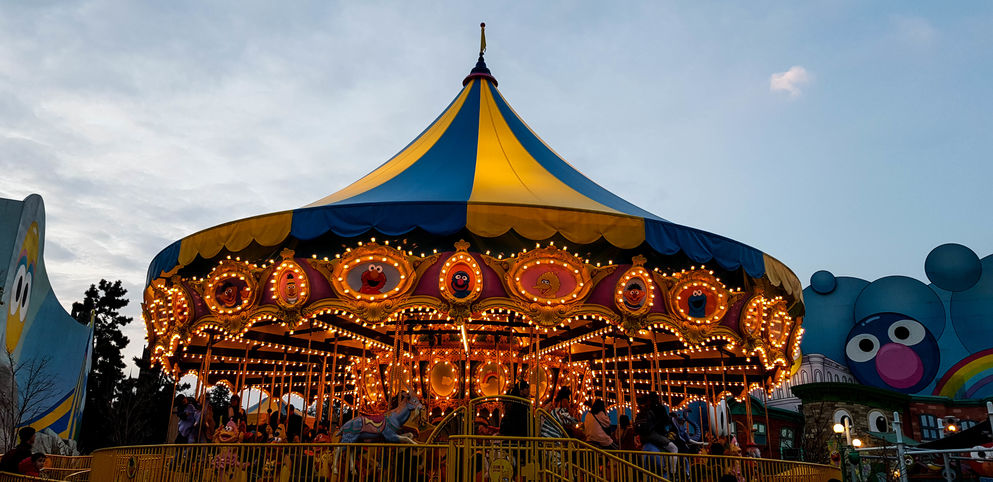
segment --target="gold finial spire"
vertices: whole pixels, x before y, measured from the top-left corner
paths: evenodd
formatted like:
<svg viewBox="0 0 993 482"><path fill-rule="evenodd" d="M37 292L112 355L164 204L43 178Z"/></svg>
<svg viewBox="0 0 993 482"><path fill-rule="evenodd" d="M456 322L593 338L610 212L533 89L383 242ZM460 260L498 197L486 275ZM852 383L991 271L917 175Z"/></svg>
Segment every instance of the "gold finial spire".
<svg viewBox="0 0 993 482"><path fill-rule="evenodd" d="M480 55L481 57L484 53L486 49L485 28L485 23L481 23L480 26L481 30L480 51Z"/></svg>

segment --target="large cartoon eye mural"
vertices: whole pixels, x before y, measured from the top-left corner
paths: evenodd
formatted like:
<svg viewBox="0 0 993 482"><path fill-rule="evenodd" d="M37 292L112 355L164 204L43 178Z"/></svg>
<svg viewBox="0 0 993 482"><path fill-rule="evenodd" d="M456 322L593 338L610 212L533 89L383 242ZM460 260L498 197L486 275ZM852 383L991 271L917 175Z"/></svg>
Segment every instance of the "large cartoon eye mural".
<svg viewBox="0 0 993 482"><path fill-rule="evenodd" d="M615 304L621 311L633 316L639 316L648 312L654 304L654 285L647 270L639 266L634 266L622 275L615 288Z"/></svg>
<svg viewBox="0 0 993 482"><path fill-rule="evenodd" d="M35 267L38 257L40 237L38 223L34 221L28 228L22 241L19 252L19 258L14 269L14 276L8 289L10 294L5 301L7 305L6 342L6 347L12 354L19 343L21 335L24 330L28 312L31 305L31 296L34 280Z"/></svg>
<svg viewBox="0 0 993 482"><path fill-rule="evenodd" d="M845 347L845 352L849 368L858 380L867 385L909 393L913 393L919 391L929 384L936 374L939 364L939 352L937 343L934 337L922 323L897 313L884 313L868 317L855 325L850 332Z"/></svg>
<svg viewBox="0 0 993 482"><path fill-rule="evenodd" d="M439 277L439 289L443 297L451 302L462 303L470 303L479 297L482 291L482 273L479 265L469 253L463 252L457 252L448 258L442 267Z"/></svg>
<svg viewBox="0 0 993 482"><path fill-rule="evenodd" d="M220 263L211 274L205 287L204 294L204 300L212 312L222 315L231 315L241 312L253 303L257 284L253 275L245 264L226 260Z"/></svg>
<svg viewBox="0 0 993 482"><path fill-rule="evenodd" d="M310 289L306 274L302 267L291 259L286 259L280 263L270 281L270 289L277 304L284 309L295 309L306 303L309 298Z"/></svg>
<svg viewBox="0 0 993 482"><path fill-rule="evenodd" d="M341 294L359 300L383 300L404 293L413 285L413 270L403 253L392 248L371 243L363 247L350 251L347 256L343 256L341 262L336 266L334 275L331 280L332 287Z"/></svg>
<svg viewBox="0 0 993 482"><path fill-rule="evenodd" d="M677 274L679 280L671 290L669 301L671 310L689 321L700 324L709 324L719 321L728 310L728 300L730 293L718 279L714 277L712 272L700 270Z"/></svg>
<svg viewBox="0 0 993 482"><path fill-rule="evenodd" d="M483 396L493 396L500 395L506 392L509 382L509 376L507 367L505 365L493 362L487 362L480 365L476 373L476 385L478 393Z"/></svg>

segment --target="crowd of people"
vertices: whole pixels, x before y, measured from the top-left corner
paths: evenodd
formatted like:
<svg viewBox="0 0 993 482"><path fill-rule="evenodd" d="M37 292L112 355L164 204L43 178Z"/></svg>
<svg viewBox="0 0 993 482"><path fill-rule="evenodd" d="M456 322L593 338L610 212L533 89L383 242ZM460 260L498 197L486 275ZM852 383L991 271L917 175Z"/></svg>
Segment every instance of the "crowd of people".
<svg viewBox="0 0 993 482"><path fill-rule="evenodd" d="M36 430L31 427L22 427L18 433L18 438L19 442L14 449L4 454L0 460L0 472L4 472L39 477L43 476L42 470L44 469L47 457L44 453L33 452Z"/></svg>
<svg viewBox="0 0 993 482"><path fill-rule="evenodd" d="M304 418L292 405L288 405L285 414L268 409L266 415L257 417L256 423L249 423L247 414L238 395L232 395L229 404L223 408L219 414L214 414L209 404L204 410L194 398L178 395L174 404L174 412L178 419L177 436L173 443L180 444L216 441L217 435L220 431L234 432L238 434L236 441L244 443L327 443L331 441L331 435L337 427L327 421L323 421L315 426L306 424Z"/></svg>

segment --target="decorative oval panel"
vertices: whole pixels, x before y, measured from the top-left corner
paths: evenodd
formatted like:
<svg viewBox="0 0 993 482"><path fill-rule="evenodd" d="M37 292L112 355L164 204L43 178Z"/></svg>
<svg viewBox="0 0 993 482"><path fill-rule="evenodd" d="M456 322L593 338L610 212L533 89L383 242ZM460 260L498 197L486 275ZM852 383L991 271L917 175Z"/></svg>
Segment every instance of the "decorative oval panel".
<svg viewBox="0 0 993 482"><path fill-rule="evenodd" d="M432 393L439 397L448 398L454 395L458 388L458 368L450 362L446 361L441 361L433 365L429 372L429 383Z"/></svg>
<svg viewBox="0 0 993 482"><path fill-rule="evenodd" d="M549 373L546 367L542 367L536 371L536 367L532 367L527 370L527 377L526 379L530 386L532 397L536 393L538 393L538 399L543 400L549 396L550 384L550 378Z"/></svg>
<svg viewBox="0 0 993 482"><path fill-rule="evenodd" d="M204 292L204 299L209 309L216 314L225 315L230 315L238 313L249 307L253 302L256 295L257 283L246 264L227 260L223 260L211 273L206 284Z"/></svg>
<svg viewBox="0 0 993 482"><path fill-rule="evenodd" d="M627 270L618 281L615 290L614 301L619 310L632 316L641 316L648 312L654 304L654 284L648 271L641 266L634 266Z"/></svg>
<svg viewBox="0 0 993 482"><path fill-rule="evenodd" d="M787 311L786 301L779 297L777 297L767 304L765 327L767 341L778 348L782 348L787 341L793 321Z"/></svg>
<svg viewBox="0 0 993 482"><path fill-rule="evenodd" d="M670 291L669 302L672 312L689 321L700 324L709 324L719 321L727 312L730 293L718 279L711 272L703 270L697 270L678 274L678 279L675 285Z"/></svg>
<svg viewBox="0 0 993 482"><path fill-rule="evenodd" d="M585 265L572 254L550 247L532 250L519 258L508 274L515 294L529 301L551 305L577 302L585 297L591 288L590 275Z"/></svg>
<svg viewBox="0 0 993 482"><path fill-rule="evenodd" d="M750 338L755 339L761 337L763 326L763 321L765 317L765 311L766 299L760 295L752 297L746 304L741 319L741 329L743 333Z"/></svg>
<svg viewBox="0 0 993 482"><path fill-rule="evenodd" d="M509 372L506 366L502 364L493 362L487 362L480 365L476 371L476 385L478 393L483 396L494 396L506 393L509 382Z"/></svg>
<svg viewBox="0 0 993 482"><path fill-rule="evenodd" d="M368 245L349 251L336 266L331 281L332 287L341 295L360 300L382 300L405 293L413 286L413 269L403 253L391 248L374 244Z"/></svg>
<svg viewBox="0 0 993 482"><path fill-rule="evenodd" d="M296 309L306 303L310 294L310 288L306 273L298 263L291 259L286 259L279 264L270 280L270 289L277 304L284 309Z"/></svg>
<svg viewBox="0 0 993 482"><path fill-rule="evenodd" d="M482 291L482 273L479 265L470 253L460 251L454 254L446 260L440 271L439 280L439 289L442 296L450 302L459 303L470 303L478 298Z"/></svg>

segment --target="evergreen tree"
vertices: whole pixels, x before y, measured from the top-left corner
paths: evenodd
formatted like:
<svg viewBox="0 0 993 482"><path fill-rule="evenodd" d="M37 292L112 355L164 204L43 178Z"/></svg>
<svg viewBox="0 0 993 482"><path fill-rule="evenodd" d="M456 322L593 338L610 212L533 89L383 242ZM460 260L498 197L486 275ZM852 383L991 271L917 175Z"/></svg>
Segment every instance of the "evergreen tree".
<svg viewBox="0 0 993 482"><path fill-rule="evenodd" d="M82 323L88 323L93 312L95 324L94 345L91 369L87 383L87 392L81 428L80 446L88 451L107 446L113 443L113 430L105 430L108 423L113 423L115 414L112 409L112 405L118 397L124 377L125 364L122 351L130 341L120 330L134 320L130 317L123 316L119 311L130 303L125 296L127 291L119 280L112 283L102 279L98 285L93 285L85 292L83 301L73 304L71 316Z"/></svg>

